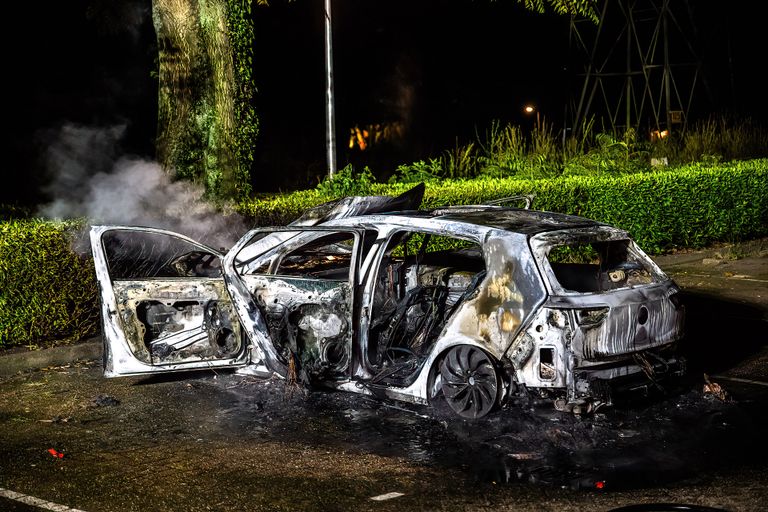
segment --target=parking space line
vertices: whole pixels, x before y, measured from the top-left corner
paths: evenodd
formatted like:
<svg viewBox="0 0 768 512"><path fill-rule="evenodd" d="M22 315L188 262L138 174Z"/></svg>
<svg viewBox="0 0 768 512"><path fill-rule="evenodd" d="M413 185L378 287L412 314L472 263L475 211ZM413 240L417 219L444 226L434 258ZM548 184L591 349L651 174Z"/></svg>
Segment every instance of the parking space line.
<svg viewBox="0 0 768 512"><path fill-rule="evenodd" d="M375 501L384 501L399 497L404 496L404 494L399 492L390 492L388 493L376 496L369 498L370 500Z"/></svg>
<svg viewBox="0 0 768 512"><path fill-rule="evenodd" d="M0 497L1 497L13 500L29 505L55 512L84 512L84 511L47 501L31 496L9 490L0 487Z"/></svg>

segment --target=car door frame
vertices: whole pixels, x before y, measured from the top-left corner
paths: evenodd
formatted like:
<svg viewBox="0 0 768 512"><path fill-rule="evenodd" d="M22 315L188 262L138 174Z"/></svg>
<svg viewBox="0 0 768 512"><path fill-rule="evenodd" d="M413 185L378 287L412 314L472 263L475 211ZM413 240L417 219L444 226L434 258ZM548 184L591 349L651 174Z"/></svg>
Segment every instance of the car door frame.
<svg viewBox="0 0 768 512"><path fill-rule="evenodd" d="M223 276L235 310L239 317L244 330L254 348L253 361L261 356L261 361L267 368L283 378L288 378L289 374L288 364L278 352L272 340L262 311L236 268L236 257L259 233L302 233L315 232L336 233L347 232L353 235L354 243L348 279L352 296L350 318L352 333L349 373L355 365L356 343L359 338L360 322L361 280L360 269L365 229L361 227L342 226L273 226L253 229L246 233L224 257L222 267ZM262 256L274 246L263 251ZM296 250L299 246L290 249Z"/></svg>
<svg viewBox="0 0 768 512"><path fill-rule="evenodd" d="M100 294L102 329L104 376L111 377L133 375L142 375L227 367L236 368L245 366L250 360L250 351L247 343L243 340L238 354L233 357L161 364L149 364L139 360L131 349L125 330L118 322L119 309L103 240L104 234L109 232L140 233L148 233L171 237L188 243L217 257L223 264L224 254L187 236L167 230L156 228L113 225L92 226L90 233L90 239L96 276ZM189 281L215 278L190 277ZM220 279L224 280L223 270Z"/></svg>

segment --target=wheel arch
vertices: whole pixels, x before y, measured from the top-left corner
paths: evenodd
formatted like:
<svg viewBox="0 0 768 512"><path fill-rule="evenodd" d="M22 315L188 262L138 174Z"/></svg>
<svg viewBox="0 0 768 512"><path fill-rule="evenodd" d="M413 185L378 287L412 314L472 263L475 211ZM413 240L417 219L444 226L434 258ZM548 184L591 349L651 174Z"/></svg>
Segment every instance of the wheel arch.
<svg viewBox="0 0 768 512"><path fill-rule="evenodd" d="M434 355L429 358L427 362L428 367L424 370L426 375L424 392L427 402L431 404L438 394L433 394L435 383L440 372L440 366L450 350L458 346L465 345L472 346L481 350L488 356L502 381L508 373L503 362L504 354L495 349L488 343L484 339L467 336L455 336L448 339L441 340L437 345L433 351Z"/></svg>

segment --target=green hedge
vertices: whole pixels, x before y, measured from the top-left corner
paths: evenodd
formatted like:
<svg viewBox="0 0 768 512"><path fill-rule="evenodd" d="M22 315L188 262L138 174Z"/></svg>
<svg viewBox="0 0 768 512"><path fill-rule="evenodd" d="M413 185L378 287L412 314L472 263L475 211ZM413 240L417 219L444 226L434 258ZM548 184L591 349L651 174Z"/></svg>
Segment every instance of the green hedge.
<svg viewBox="0 0 768 512"><path fill-rule="evenodd" d="M0 223L0 346L29 344L34 345L51 344L53 340L79 339L95 333L98 323L97 287L92 259L78 255L71 249L71 245L82 224L73 222L56 222L37 220L13 220Z"/></svg>
<svg viewBox="0 0 768 512"><path fill-rule="evenodd" d="M698 247L720 241L730 242L768 235L768 159L719 164L715 167L692 165L670 171L614 176L578 176L548 180L489 179L465 181L444 181L427 184L424 208L453 204L476 204L497 198L526 193L536 193L534 208L580 215L627 229L645 250L656 253L678 247ZM91 259L79 256L71 249L72 241L82 224L74 222L65 223L36 220L11 220L0 224L0 345L44 344L54 340L81 338L95 332L98 322L97 287ZM239 210L259 225L284 224L298 217L304 209L332 199L330 195L311 189L264 200L243 202ZM410 188L410 184L389 185L368 184L367 194L398 194Z"/></svg>
<svg viewBox="0 0 768 512"><path fill-rule="evenodd" d="M427 184L423 207L428 208L453 204L476 204L507 196L532 193L537 196L533 208L579 215L626 229L646 251L656 254L678 247L696 248L720 241L734 241L768 235L768 159L733 162L712 166L693 164L671 170L634 174L560 177L555 179L522 180L513 178L461 180L447 180ZM314 189L241 204L240 211L258 225L284 224L298 217L303 210L335 198ZM397 194L409 189L410 184L374 184L369 187L368 194Z"/></svg>

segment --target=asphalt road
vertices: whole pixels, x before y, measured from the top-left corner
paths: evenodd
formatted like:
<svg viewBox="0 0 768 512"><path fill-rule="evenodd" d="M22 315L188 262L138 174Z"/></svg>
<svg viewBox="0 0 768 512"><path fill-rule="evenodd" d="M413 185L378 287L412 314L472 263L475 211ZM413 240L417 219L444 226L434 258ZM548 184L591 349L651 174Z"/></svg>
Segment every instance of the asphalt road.
<svg viewBox="0 0 768 512"><path fill-rule="evenodd" d="M40 512L41 509L38 507L24 504L20 502L10 499L0 498L0 510L7 512Z"/></svg>
<svg viewBox="0 0 768 512"><path fill-rule="evenodd" d="M670 502L706 505L733 511L764 510L768 492L768 451L763 440L768 411L768 344L766 337L766 257L760 256L702 264L711 253L692 253L661 263L685 288L689 306L689 335L685 344L691 361L691 378L666 394L601 411L583 419L532 402L519 403L479 422L462 421L440 411L371 400L357 395L319 391L308 393L274 382L231 374L202 372L158 378L103 379L99 360L86 360L21 371L0 377L0 487L83 511L186 510L604 510L635 503ZM729 393L726 402L701 391L704 372ZM31 510L27 506L2 499L0 510ZM370 499L393 491L403 495L383 501Z"/></svg>

